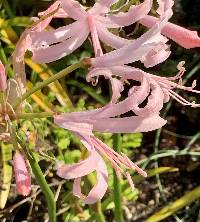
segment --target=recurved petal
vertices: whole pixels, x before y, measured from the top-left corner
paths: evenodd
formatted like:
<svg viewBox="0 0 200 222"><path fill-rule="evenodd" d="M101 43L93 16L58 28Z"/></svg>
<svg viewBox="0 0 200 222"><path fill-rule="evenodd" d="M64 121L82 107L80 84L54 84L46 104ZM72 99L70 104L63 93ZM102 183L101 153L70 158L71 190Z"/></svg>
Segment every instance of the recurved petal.
<svg viewBox="0 0 200 222"><path fill-rule="evenodd" d="M86 22L84 21L79 21L75 22L66 26L64 26L54 30L48 31L34 32L31 36L32 41L33 43L32 48L38 48L44 46L46 46L63 41L71 37L80 33L80 29L81 29L84 27L88 29L88 26Z"/></svg>
<svg viewBox="0 0 200 222"><path fill-rule="evenodd" d="M147 68L152 67L163 62L170 56L171 52L169 48L169 46L164 43L161 43L159 44L153 48L150 52L146 54L142 60L141 60Z"/></svg>
<svg viewBox="0 0 200 222"><path fill-rule="evenodd" d="M121 12L116 15L109 15L108 18L114 23L120 26L127 26L132 24L136 22L142 18L146 15L148 14L151 9L152 5L152 0L145 0L144 2L138 5L131 6L128 12L125 13Z"/></svg>
<svg viewBox="0 0 200 222"><path fill-rule="evenodd" d="M97 119L93 124L94 130L96 130L101 132L120 133L131 133L142 132L146 132L161 128L162 126L166 124L167 121L161 118L159 115L155 114L150 116L145 117L137 116L121 118L107 118Z"/></svg>
<svg viewBox="0 0 200 222"><path fill-rule="evenodd" d="M87 13L84 9L79 3L78 1L70 0L60 0L62 8L63 8L67 15L68 13L69 17L73 18L75 20L79 20L85 18L86 15L87 17Z"/></svg>
<svg viewBox="0 0 200 222"><path fill-rule="evenodd" d="M99 156L95 150L93 149L92 149L88 158L77 163L69 165L65 164L66 165L60 165L62 166L58 167L57 174L59 177L66 179L70 179L79 178L81 177L89 174L96 170L98 165L99 160Z"/></svg>
<svg viewBox="0 0 200 222"><path fill-rule="evenodd" d="M72 53L75 50L82 45L85 40L86 40L89 33L88 29L82 29L82 31L78 34L60 43L51 46L33 50L33 60L39 63L47 63L52 62Z"/></svg>
<svg viewBox="0 0 200 222"><path fill-rule="evenodd" d="M108 174L105 163L104 162L101 158L100 156L99 158L98 165L96 170L97 174L97 184L92 188L87 196L83 195L81 191L81 178L78 178L74 180L73 191L74 195L80 198L84 201L85 204L92 204L103 198L104 194L106 193L107 187Z"/></svg>
<svg viewBox="0 0 200 222"><path fill-rule="evenodd" d="M200 47L200 37L199 37L197 32L195 31L191 31L187 29L169 22L164 26L161 33L163 33L162 34L176 42L178 44L187 49L191 48ZM158 20L158 18L151 16L148 15L146 16L140 20L140 23L149 28L151 28Z"/></svg>
<svg viewBox="0 0 200 222"><path fill-rule="evenodd" d="M148 31L139 38L134 41L131 43L119 49L113 51L102 56L96 58L92 58L91 60L92 64L94 67L109 66L113 66L126 64L140 60L152 49L160 42L160 33L162 29L166 24L168 20L172 15L172 11L170 7L168 7L168 2L167 0L165 4L164 2L164 12L161 17L159 21Z"/></svg>

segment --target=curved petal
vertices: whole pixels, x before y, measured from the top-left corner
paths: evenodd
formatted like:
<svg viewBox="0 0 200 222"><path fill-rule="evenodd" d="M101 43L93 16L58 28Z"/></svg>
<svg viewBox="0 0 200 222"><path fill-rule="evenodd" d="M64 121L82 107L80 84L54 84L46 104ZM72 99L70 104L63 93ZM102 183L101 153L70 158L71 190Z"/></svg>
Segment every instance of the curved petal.
<svg viewBox="0 0 200 222"><path fill-rule="evenodd" d="M168 20L172 15L172 11L171 8L166 8L165 12L162 16L158 23L157 23L148 31L139 38L134 41L126 46L123 47L117 50L115 50L102 56L96 58L92 58L91 61L93 66L95 67L121 65L136 61L141 60L143 56L144 56L160 42L160 33L162 29L166 24Z"/></svg>
<svg viewBox="0 0 200 222"><path fill-rule="evenodd" d="M93 122L94 130L100 131L101 132L120 133L131 133L142 132L146 132L161 128L162 126L166 124L167 121L162 118L158 115L150 115L152 116L143 117L137 116L121 118L112 118L98 119Z"/></svg>
<svg viewBox="0 0 200 222"><path fill-rule="evenodd" d="M70 17L74 19L74 20L78 20L83 19L86 15L87 17L87 13L79 3L78 1L70 0L60 0L62 7L64 10L69 16Z"/></svg>
<svg viewBox="0 0 200 222"><path fill-rule="evenodd" d="M107 28L103 26L103 25L99 23L99 25L97 22L97 29L98 35L100 40L106 44L114 48L120 48L132 42L132 40L125 39L113 34L107 30Z"/></svg>
<svg viewBox="0 0 200 222"><path fill-rule="evenodd" d="M31 35L31 37L33 44L32 48L38 48L43 46L47 46L51 44L60 42L65 40L71 37L80 33L80 29L81 29L84 27L88 29L88 26L86 22L84 21L79 21L75 22L66 26L61 27L57 29L49 31L36 32Z"/></svg>
<svg viewBox="0 0 200 222"><path fill-rule="evenodd" d="M169 49L169 46L164 43L161 43L156 46L141 60L147 68L152 67L163 62L170 56L171 52Z"/></svg>
<svg viewBox="0 0 200 222"><path fill-rule="evenodd" d="M105 163L104 162L101 158L100 156L99 158L98 165L96 170L97 174L97 183L91 190L87 196L83 195L81 191L81 178L78 178L74 180L73 190L73 194L83 200L85 204L92 204L103 198L103 197L106 192L108 186L107 183L108 178L108 174Z"/></svg>
<svg viewBox="0 0 200 222"><path fill-rule="evenodd" d="M92 149L88 158L81 161L77 163L69 165L65 164L59 167L58 167L57 171L57 175L62 178L67 179L72 179L81 177L89 174L96 170L99 160L99 156L95 150L93 149Z"/></svg>
<svg viewBox="0 0 200 222"><path fill-rule="evenodd" d="M89 33L90 32L86 29L83 29L81 33L76 35L71 38L66 40L61 43L54 45L48 47L43 49L37 50L33 50L33 60L39 63L46 63L54 61L59 59L71 53L83 44L84 41L86 40Z"/></svg>
<svg viewBox="0 0 200 222"><path fill-rule="evenodd" d="M146 15L148 14L151 9L152 5L152 0L145 0L144 2L138 5L134 5L130 7L129 11L124 13L122 12L121 12L116 15L109 15L108 18L114 23L120 26L127 26L132 24L136 22L142 18Z"/></svg>
<svg viewBox="0 0 200 222"><path fill-rule="evenodd" d="M151 84L151 93L148 97L148 101L144 108L139 108L138 106L133 108L134 113L139 116L143 116L144 117L148 115L159 114L160 111L163 107L164 99L164 95L162 90L158 84L152 79L149 80L149 81Z"/></svg>
<svg viewBox="0 0 200 222"><path fill-rule="evenodd" d="M72 121L74 120L66 117L67 116L61 115L55 115L54 118L54 122L58 125L65 129L66 129L70 130L74 132L83 133L84 135L88 134L86 135L91 135L92 133L92 129L93 129L92 125L91 125L87 123L78 122Z"/></svg>
<svg viewBox="0 0 200 222"><path fill-rule="evenodd" d="M51 4L47 10L40 12L38 14L40 17L43 16L47 15L53 12L57 9L59 10L57 10L53 16L57 18L67 18L68 16L68 14L61 8L58 9L59 6L60 5L60 1L56 0L58 1L55 1L52 5Z"/></svg>
<svg viewBox="0 0 200 222"><path fill-rule="evenodd" d="M199 37L197 32L195 31L191 31L187 29L169 22L163 27L161 34L162 32L162 34L176 42L178 44L187 49L198 47L200 47L200 37ZM140 20L140 23L149 28L150 28L159 20L155 17L151 16L148 15L146 16Z"/></svg>

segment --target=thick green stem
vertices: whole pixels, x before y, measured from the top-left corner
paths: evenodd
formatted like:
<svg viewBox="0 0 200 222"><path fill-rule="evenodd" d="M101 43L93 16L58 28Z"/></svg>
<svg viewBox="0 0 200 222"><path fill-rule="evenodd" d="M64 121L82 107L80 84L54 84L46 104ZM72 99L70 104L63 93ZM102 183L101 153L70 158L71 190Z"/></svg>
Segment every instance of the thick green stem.
<svg viewBox="0 0 200 222"><path fill-rule="evenodd" d="M121 185L120 180L117 176L114 170L113 169L114 182L113 180L114 192L114 199L115 209L114 213L115 219L116 222L124 222L122 207L122 198ZM114 134L113 137L113 146L116 152L120 153L121 151L121 134Z"/></svg>
<svg viewBox="0 0 200 222"><path fill-rule="evenodd" d="M47 206L48 204L48 209L49 221L52 222L56 222L56 202L55 202L53 193L46 181L42 171L33 153L31 154L33 155L27 155L33 172L40 187L46 198Z"/></svg>
<svg viewBox="0 0 200 222"><path fill-rule="evenodd" d="M57 80L61 79L62 78L73 71L84 66L84 65L83 61L81 61L68 67L59 72L53 76L44 81L37 84L32 88L29 90L24 94L23 94L21 98L17 99L13 105L13 108L15 108L19 106L21 102L28 98L30 96L37 91Z"/></svg>

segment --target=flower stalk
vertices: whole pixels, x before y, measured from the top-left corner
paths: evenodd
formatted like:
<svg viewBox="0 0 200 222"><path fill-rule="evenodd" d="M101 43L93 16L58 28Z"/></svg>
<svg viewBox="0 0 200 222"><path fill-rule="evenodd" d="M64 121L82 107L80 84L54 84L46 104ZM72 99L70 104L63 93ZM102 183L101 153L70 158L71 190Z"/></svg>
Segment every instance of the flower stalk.
<svg viewBox="0 0 200 222"><path fill-rule="evenodd" d="M113 174L114 178L113 182L114 194L113 196L114 200L115 207L114 212L115 221L118 222L124 222L122 207L122 198L121 185L120 180L117 176L115 170L113 170ZM116 152L120 153L121 151L121 134L114 134L113 137L113 147L114 147Z"/></svg>
<svg viewBox="0 0 200 222"><path fill-rule="evenodd" d="M37 91L50 84L64 77L68 74L79 68L83 67L85 65L83 61L81 61L75 64L72 64L72 65L64 69L53 76L44 81L39 83L22 95L22 97L16 100L16 101L13 105L13 107L14 109L18 107L20 104L22 102L30 96Z"/></svg>
<svg viewBox="0 0 200 222"><path fill-rule="evenodd" d="M27 155L29 162L31 166L33 172L40 187L45 196L48 207L48 211L49 219L50 222L56 222L56 203L54 199L54 195L52 191L47 183L47 182L39 165L36 159L34 154L32 152L30 157L30 155Z"/></svg>

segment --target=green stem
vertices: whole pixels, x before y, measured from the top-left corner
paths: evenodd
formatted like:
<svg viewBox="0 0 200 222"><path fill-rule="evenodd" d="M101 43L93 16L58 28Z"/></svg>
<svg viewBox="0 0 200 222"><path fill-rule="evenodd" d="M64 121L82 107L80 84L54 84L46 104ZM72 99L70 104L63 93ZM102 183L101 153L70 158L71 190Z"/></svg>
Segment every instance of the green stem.
<svg viewBox="0 0 200 222"><path fill-rule="evenodd" d="M26 92L26 93L22 95L22 97L17 99L13 105L13 108L17 108L20 104L20 103L26 99L34 93L39 90L53 82L62 78L73 71L84 66L84 65L83 61L81 61L68 67L64 69L56 74L52 76L46 80L37 84L32 88Z"/></svg>
<svg viewBox="0 0 200 222"><path fill-rule="evenodd" d="M122 207L122 193L120 180L117 176L114 170L113 169L114 182L113 180L114 192L114 199L115 209L114 213L115 219L116 222L124 222ZM121 134L114 134L113 137L113 146L116 152L120 153L121 151Z"/></svg>
<svg viewBox="0 0 200 222"><path fill-rule="evenodd" d="M48 207L48 211L49 219L50 222L56 222L56 203L54 199L54 195L52 191L46 181L42 171L33 153L32 152L32 156L28 155L27 154L29 162L31 166L33 172L40 187L46 198L47 203Z"/></svg>
<svg viewBox="0 0 200 222"><path fill-rule="evenodd" d="M94 205L95 209L95 216L97 221L100 222L106 222L105 219L105 218L102 211L101 201L99 201L94 204L95 206Z"/></svg>
<svg viewBox="0 0 200 222"><path fill-rule="evenodd" d="M42 118L53 117L54 113L52 112L43 112L39 113L21 113L17 115L17 118L20 119L27 119Z"/></svg>

